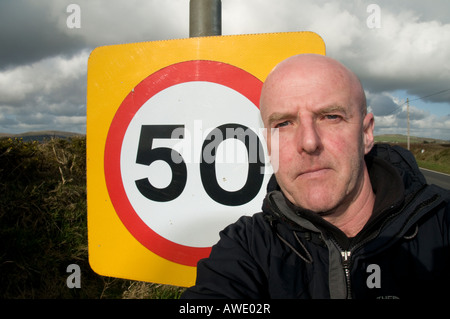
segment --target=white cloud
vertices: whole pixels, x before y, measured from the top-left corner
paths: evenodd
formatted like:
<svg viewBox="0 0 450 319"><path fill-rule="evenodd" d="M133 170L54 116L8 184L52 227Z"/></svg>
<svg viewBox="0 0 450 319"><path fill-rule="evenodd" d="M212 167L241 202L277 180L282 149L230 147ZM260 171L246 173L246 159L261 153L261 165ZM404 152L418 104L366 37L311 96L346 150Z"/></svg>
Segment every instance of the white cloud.
<svg viewBox="0 0 450 319"><path fill-rule="evenodd" d="M407 134L407 125L408 113L407 106L404 102L386 94L379 94L375 95L370 95L369 101L373 104L367 108L371 112L375 114L375 135L386 134ZM422 137L431 137L448 140L450 132L450 115L446 116L437 116L427 111L418 108L411 103L409 109L410 131L410 135ZM378 109L377 105L382 105Z"/></svg>
<svg viewBox="0 0 450 319"><path fill-rule="evenodd" d="M442 16L441 11L448 11L449 3L443 1L433 2L434 6L418 1L403 1L401 6L397 1L376 1L380 9L381 28L368 28L367 19L374 12L367 12L367 7L373 2L369 1L312 1L278 0L275 5L272 1L245 0L223 0L223 31L227 34L292 31L314 31L324 39L328 55L341 61L355 71L361 78L366 88L370 91L376 93L401 89L408 90L411 95L422 96L447 88L450 78L450 45L450 21ZM441 96L435 96L429 100L450 102Z"/></svg>
<svg viewBox="0 0 450 319"><path fill-rule="evenodd" d="M27 72L28 67L24 66L19 70L8 70L0 73L0 104L14 104L24 99L26 95L33 91L33 84L29 81Z"/></svg>
<svg viewBox="0 0 450 319"><path fill-rule="evenodd" d="M55 129L67 129L66 124L70 122L73 130L80 131L84 129L85 124L77 128L76 124L80 124L80 120L70 121L59 121L54 119L63 116L72 116L76 119L81 117L85 118L85 93L88 51L82 51L75 56L68 58L57 56L39 61L30 65L19 66L0 72L0 113L2 114L3 130L8 131L17 131L21 128L35 128L44 129L45 125L50 125ZM6 120L10 121L8 125Z"/></svg>
<svg viewBox="0 0 450 319"><path fill-rule="evenodd" d="M307 24L307 28L317 33L322 36L326 44L328 50L327 54L331 55L346 56L354 57L354 51L355 39L361 38L363 33L361 29L365 26L364 17L351 12L345 8L342 8L339 2L329 2L331 3L326 3L322 6L316 4L309 6L308 10L305 13L305 21Z"/></svg>
<svg viewBox="0 0 450 319"><path fill-rule="evenodd" d="M442 81L450 82L450 62L447 58L450 54L450 47L446 44L450 43L450 24L443 25L437 21L419 22L418 17L410 14L401 14L397 16L386 12L383 16L383 27L373 32L364 43L368 46L359 63L359 69L365 70L365 77L370 82L377 82L374 87L380 90L394 90L409 84L411 92L421 95L442 89L444 84L438 85ZM382 79L385 79L384 85Z"/></svg>

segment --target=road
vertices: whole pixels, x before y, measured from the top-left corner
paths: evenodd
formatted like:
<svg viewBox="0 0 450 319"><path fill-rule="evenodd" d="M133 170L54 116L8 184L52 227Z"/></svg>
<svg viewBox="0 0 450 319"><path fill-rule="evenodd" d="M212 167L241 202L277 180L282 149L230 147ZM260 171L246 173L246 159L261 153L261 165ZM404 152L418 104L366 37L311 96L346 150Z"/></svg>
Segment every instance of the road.
<svg viewBox="0 0 450 319"><path fill-rule="evenodd" d="M421 171L424 175L426 179L428 184L435 184L442 187L450 190L450 175L433 171L421 168L420 169Z"/></svg>

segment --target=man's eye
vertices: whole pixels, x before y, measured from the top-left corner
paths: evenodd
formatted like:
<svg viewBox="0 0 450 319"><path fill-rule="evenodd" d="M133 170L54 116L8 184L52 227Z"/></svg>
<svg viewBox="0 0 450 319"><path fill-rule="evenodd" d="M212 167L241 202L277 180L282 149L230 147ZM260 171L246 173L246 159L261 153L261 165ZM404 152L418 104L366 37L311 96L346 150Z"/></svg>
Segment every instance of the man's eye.
<svg viewBox="0 0 450 319"><path fill-rule="evenodd" d="M285 127L285 126L289 125L289 121L286 121L279 123L275 125L275 128Z"/></svg>
<svg viewBox="0 0 450 319"><path fill-rule="evenodd" d="M340 115L330 114L323 116L326 118L324 119L331 120L338 120L342 118Z"/></svg>

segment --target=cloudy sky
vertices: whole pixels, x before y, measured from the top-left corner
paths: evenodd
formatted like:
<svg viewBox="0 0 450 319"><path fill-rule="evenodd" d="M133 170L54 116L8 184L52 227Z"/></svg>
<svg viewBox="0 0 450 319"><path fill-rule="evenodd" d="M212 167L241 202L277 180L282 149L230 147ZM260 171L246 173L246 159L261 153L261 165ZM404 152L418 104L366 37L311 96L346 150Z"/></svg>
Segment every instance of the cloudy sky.
<svg viewBox="0 0 450 319"><path fill-rule="evenodd" d="M328 55L339 60L355 71L361 79L365 88L370 109L376 116L376 134L393 133L406 134L406 97L410 100L411 135L450 139L450 0L333 1L315 0L222 0L222 35L295 31L315 31L325 40ZM82 133L86 132L86 86L87 62L90 52L99 46L135 42L185 38L189 36L189 0L0 0L0 133L17 133L39 130L62 130ZM78 4L81 10L81 28L67 27L68 9L69 4Z"/></svg>

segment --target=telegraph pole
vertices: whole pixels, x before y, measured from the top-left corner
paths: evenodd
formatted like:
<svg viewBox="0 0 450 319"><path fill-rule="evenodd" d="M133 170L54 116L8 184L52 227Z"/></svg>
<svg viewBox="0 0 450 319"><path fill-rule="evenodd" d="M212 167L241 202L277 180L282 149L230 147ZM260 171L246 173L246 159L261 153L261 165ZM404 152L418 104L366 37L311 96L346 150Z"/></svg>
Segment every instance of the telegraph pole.
<svg viewBox="0 0 450 319"><path fill-rule="evenodd" d="M409 98L407 98L407 149L410 150L410 125L409 108Z"/></svg>
<svg viewBox="0 0 450 319"><path fill-rule="evenodd" d="M222 31L221 22L221 0L190 0L190 14L189 35L190 37L213 36L221 35Z"/></svg>

